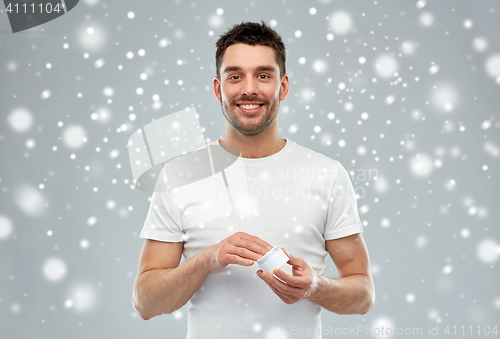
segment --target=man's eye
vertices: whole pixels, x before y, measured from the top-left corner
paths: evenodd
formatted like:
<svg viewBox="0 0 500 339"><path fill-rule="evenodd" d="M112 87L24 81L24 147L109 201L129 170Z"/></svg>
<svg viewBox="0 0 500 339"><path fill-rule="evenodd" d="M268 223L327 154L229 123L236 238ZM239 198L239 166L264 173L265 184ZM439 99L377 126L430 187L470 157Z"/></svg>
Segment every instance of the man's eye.
<svg viewBox="0 0 500 339"><path fill-rule="evenodd" d="M230 76L229 79L232 79L239 80L234 78L239 78L239 76Z"/></svg>
<svg viewBox="0 0 500 339"><path fill-rule="evenodd" d="M269 77L268 75L261 75L258 77L261 77L262 79L266 78L270 78ZM262 78L263 76L264 78Z"/></svg>

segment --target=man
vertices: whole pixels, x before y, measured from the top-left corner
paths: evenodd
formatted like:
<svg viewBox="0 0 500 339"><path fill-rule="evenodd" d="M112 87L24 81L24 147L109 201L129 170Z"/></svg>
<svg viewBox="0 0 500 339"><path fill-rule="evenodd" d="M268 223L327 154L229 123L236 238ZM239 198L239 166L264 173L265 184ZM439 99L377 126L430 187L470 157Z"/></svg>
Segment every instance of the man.
<svg viewBox="0 0 500 339"><path fill-rule="evenodd" d="M285 47L279 35L263 22L236 25L218 39L216 57L217 74L213 82L214 93L226 118L224 136L212 144L235 146L240 150L248 181L249 198L228 216L196 227L184 228L182 211L175 203L171 192L154 193L149 212L141 236L146 239L141 255L137 277L134 285L133 304L143 319L147 320L157 315L174 312L190 301L188 320L188 338L285 338L301 330L315 338L321 338L321 307L339 314L365 314L374 304L375 294L353 188L347 173L340 163L279 136L277 115L280 101L285 99L289 91L289 79L285 69ZM282 247L290 259L283 268L274 270L272 275L258 270L256 263L274 245ZM339 272L339 278L333 279L321 276L326 268L324 258L329 253ZM183 253L186 260L179 265Z"/></svg>

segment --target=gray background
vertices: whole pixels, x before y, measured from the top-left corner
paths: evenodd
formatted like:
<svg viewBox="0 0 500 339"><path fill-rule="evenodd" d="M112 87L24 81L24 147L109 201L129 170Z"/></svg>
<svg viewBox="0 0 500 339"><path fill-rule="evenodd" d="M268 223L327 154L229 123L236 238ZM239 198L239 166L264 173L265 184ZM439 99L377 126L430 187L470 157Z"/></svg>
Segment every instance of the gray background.
<svg viewBox="0 0 500 339"><path fill-rule="evenodd" d="M358 325L388 328L422 328L426 338L430 327L439 326L440 337L446 325L473 328L500 325L500 298L498 264L500 253L499 211L500 103L500 38L500 4L496 1L380 1L162 1L119 1L83 0L72 11L49 23L12 35L5 10L0 16L0 338L182 338L186 332L187 308L145 322L135 313L130 299L143 239L138 238L148 207L150 194L133 188L126 144L132 132L153 120L188 107L196 107L207 141L223 136L224 117L212 91L216 38L229 27L242 21L273 20L287 47L287 70L291 80L290 96L281 103L279 117L280 135L341 162L350 173L359 197L358 203L376 286L377 304L365 315L341 316L323 311L323 324L340 329ZM353 21L347 33L329 21L337 11L345 11ZM376 60L386 54L399 67L383 77L390 65ZM336 270L330 260L326 276L336 277Z"/></svg>

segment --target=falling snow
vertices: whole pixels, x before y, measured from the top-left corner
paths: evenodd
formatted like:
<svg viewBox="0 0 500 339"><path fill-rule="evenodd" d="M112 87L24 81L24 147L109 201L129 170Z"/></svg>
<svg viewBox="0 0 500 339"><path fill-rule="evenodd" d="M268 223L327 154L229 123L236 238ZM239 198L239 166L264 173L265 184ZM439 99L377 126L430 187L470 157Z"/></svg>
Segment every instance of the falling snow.
<svg viewBox="0 0 500 339"><path fill-rule="evenodd" d="M474 4L474 12L468 5L453 0L400 2L387 6L383 1L371 1L359 6L352 1L320 0L305 6L290 1L237 3L226 1L172 1L145 7L131 1L85 0L64 16L22 34L1 34L0 82L3 122L0 126L0 253L3 260L0 278L0 315L5 336L33 337L35 331L42 337L140 337L146 325L130 304L142 240L138 237L152 196L135 189L126 146L132 133L151 122L187 107L196 107L206 140L218 140L224 133L224 118L211 89L215 71L215 40L231 26L245 20L265 20L281 34L285 43L290 90L278 109L280 135L342 163L349 172L356 195L377 293L376 306L366 315L349 318L353 324L376 328L421 327L425 330L436 325L495 325L500 311L500 294L497 287L500 252L499 214L500 132L500 40L500 6L494 2ZM289 331L252 314L247 323L248 332L263 338L291 338ZM188 305L167 316L172 337L185 337ZM241 218L254 218L259 214L257 202L251 199L237 210ZM283 238L303 237L306 226L292 219L289 229L283 231ZM334 314L323 311L323 325L342 327ZM333 277L338 272L328 255L326 276ZM115 332L105 333L102 321Z"/></svg>

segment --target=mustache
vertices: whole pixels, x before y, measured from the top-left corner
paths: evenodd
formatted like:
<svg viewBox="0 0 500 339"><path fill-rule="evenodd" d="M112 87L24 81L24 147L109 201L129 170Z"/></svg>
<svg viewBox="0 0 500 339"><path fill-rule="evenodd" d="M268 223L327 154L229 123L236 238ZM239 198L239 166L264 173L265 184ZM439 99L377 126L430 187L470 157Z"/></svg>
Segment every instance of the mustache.
<svg viewBox="0 0 500 339"><path fill-rule="evenodd" d="M255 102L259 103L268 104L268 100L259 98L244 96L243 97L236 99L235 98L232 102L235 106L237 102Z"/></svg>

